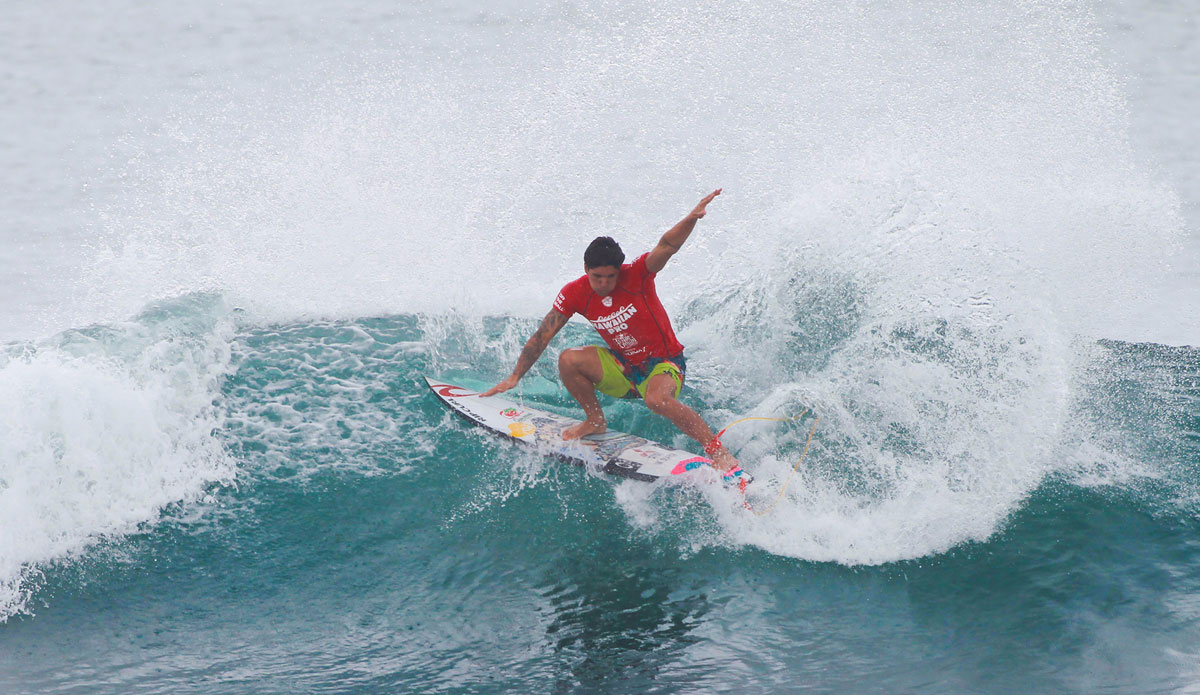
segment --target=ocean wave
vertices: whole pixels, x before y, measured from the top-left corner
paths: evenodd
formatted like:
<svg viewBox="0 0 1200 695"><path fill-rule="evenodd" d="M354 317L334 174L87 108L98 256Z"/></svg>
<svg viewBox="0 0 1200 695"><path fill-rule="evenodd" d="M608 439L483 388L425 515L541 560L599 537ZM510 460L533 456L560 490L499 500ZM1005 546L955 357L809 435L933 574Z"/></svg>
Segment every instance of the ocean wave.
<svg viewBox="0 0 1200 695"><path fill-rule="evenodd" d="M0 360L0 472L0 620L25 610L43 567L81 554L102 538L117 538L154 521L167 504L201 497L209 486L233 479L237 467L214 435L224 418L212 404L229 363L231 326L228 312L214 296L194 296L181 301L156 304L128 322L68 331L41 341L6 345Z"/></svg>

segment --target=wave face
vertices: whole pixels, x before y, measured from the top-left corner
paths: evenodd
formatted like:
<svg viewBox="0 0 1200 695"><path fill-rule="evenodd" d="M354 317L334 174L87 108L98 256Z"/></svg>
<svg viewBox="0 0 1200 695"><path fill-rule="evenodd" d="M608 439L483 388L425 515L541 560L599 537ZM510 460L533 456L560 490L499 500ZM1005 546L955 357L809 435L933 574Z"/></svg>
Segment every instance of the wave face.
<svg viewBox="0 0 1200 695"><path fill-rule="evenodd" d="M578 689L693 691L719 687L732 663L761 692L798 687L793 675L852 665L810 681L832 690L884 673L891 687L983 682L1000 671L1034 691L1086 692L1103 685L1177 687L1193 677L1179 647L1192 639L1197 487L1200 351L1106 341L1087 345L1088 367L1067 385L1061 430L1051 436L1017 407L975 413L977 433L1014 421L1011 440L988 438L993 457L954 436L943 398L981 409L983 377L950 379L931 394L917 388L927 372L963 368L938 331L895 330L892 351L872 355L864 386L847 358L873 343L829 322L825 347L792 352L793 382L771 388L757 408L783 412L811 403L823 419L800 472L789 473L807 432L773 424L726 435L763 486L750 499L761 508L785 480L788 491L761 517L745 509L732 491L707 485L656 485L599 478L493 439L452 416L421 384L422 374L440 373L482 386L481 373L507 363L533 320L417 316L259 324L208 294L157 305L125 324L70 332L10 355L1 373L32 396L10 429L5 485L4 581L7 649L34 649L39 658L0 669L0 681L15 693L105 680L163 693L190 679L219 691L241 682L284 689L333 687L368 692L426 688L471 691ZM689 401L714 422L726 421L763 376L748 367L717 379L706 358L690 366ZM682 445L681 435L636 403L608 403L611 425ZM567 414L575 409L547 363L523 381L522 397ZM870 379L909 386L908 399L873 398ZM687 332L707 331L710 312L691 307ZM570 326L563 345L591 339L587 326ZM315 651L299 670L289 656L298 644ZM1046 385L1002 382L1011 398ZM139 681L150 664L175 676ZM728 629L746 633L735 644L716 636ZM1023 356L995 359L1008 372Z"/></svg>
<svg viewBox="0 0 1200 695"><path fill-rule="evenodd" d="M1136 692L1185 689L1195 682L1200 371L1197 349L1115 340L1146 327L1147 306L1184 240L1179 201L1129 145L1122 86L1101 59L1096 17L1079 3L766 3L704 7L672 2L401 10L371 6L373 22L327 27L364 50L298 62L290 44L263 58L286 79L211 82L180 97L162 126L127 143L94 214L77 272L62 281L39 336L0 347L0 690L123 692L610 692L823 691ZM715 186L726 189L657 283L690 359L686 400L717 427L743 416L788 416L810 408L821 420L802 466L807 429L757 423L735 427L726 438L757 478L756 514L721 487L602 480L485 437L449 415L422 385L427 373L482 387L504 376L560 286L579 274L582 248L596 234L614 234L633 257ZM596 340L588 326L571 324L522 383L519 397L568 414L576 408L555 374L555 351ZM612 427L688 448L695 446L636 403L605 403Z"/></svg>

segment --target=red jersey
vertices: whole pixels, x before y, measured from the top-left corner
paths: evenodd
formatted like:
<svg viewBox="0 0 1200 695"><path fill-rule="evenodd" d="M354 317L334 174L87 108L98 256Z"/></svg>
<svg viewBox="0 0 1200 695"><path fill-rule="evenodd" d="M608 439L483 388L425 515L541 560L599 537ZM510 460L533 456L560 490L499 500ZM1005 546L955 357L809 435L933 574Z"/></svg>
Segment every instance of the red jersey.
<svg viewBox="0 0 1200 695"><path fill-rule="evenodd" d="M616 290L602 298L592 290L586 274L564 286L554 302L554 309L569 317L578 312L590 322L613 351L629 364L635 366L649 358L668 358L678 356L684 349L677 339L664 309L657 295L654 280L655 274L649 272L646 266L647 254L642 254L631 263L620 266Z"/></svg>

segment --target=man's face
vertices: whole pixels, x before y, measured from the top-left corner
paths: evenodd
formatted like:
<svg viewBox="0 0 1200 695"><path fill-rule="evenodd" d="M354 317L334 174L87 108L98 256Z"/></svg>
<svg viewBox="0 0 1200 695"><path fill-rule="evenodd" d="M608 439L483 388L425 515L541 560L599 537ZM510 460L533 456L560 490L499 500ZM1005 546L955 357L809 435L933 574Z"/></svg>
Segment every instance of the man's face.
<svg viewBox="0 0 1200 695"><path fill-rule="evenodd" d="M585 268L589 283L593 291L598 295L602 297L606 296L613 292L617 285L619 270L617 266L608 265L591 268Z"/></svg>

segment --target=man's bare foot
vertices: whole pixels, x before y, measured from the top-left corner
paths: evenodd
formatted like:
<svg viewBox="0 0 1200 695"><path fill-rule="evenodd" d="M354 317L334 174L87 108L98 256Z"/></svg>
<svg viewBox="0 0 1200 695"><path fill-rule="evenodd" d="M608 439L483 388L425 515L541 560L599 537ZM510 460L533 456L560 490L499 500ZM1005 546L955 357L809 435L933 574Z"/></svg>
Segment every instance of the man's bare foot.
<svg viewBox="0 0 1200 695"><path fill-rule="evenodd" d="M607 430L606 421L602 420L598 421L587 420L579 424L564 429L561 433L563 440L568 441L578 439L590 435L603 433Z"/></svg>

